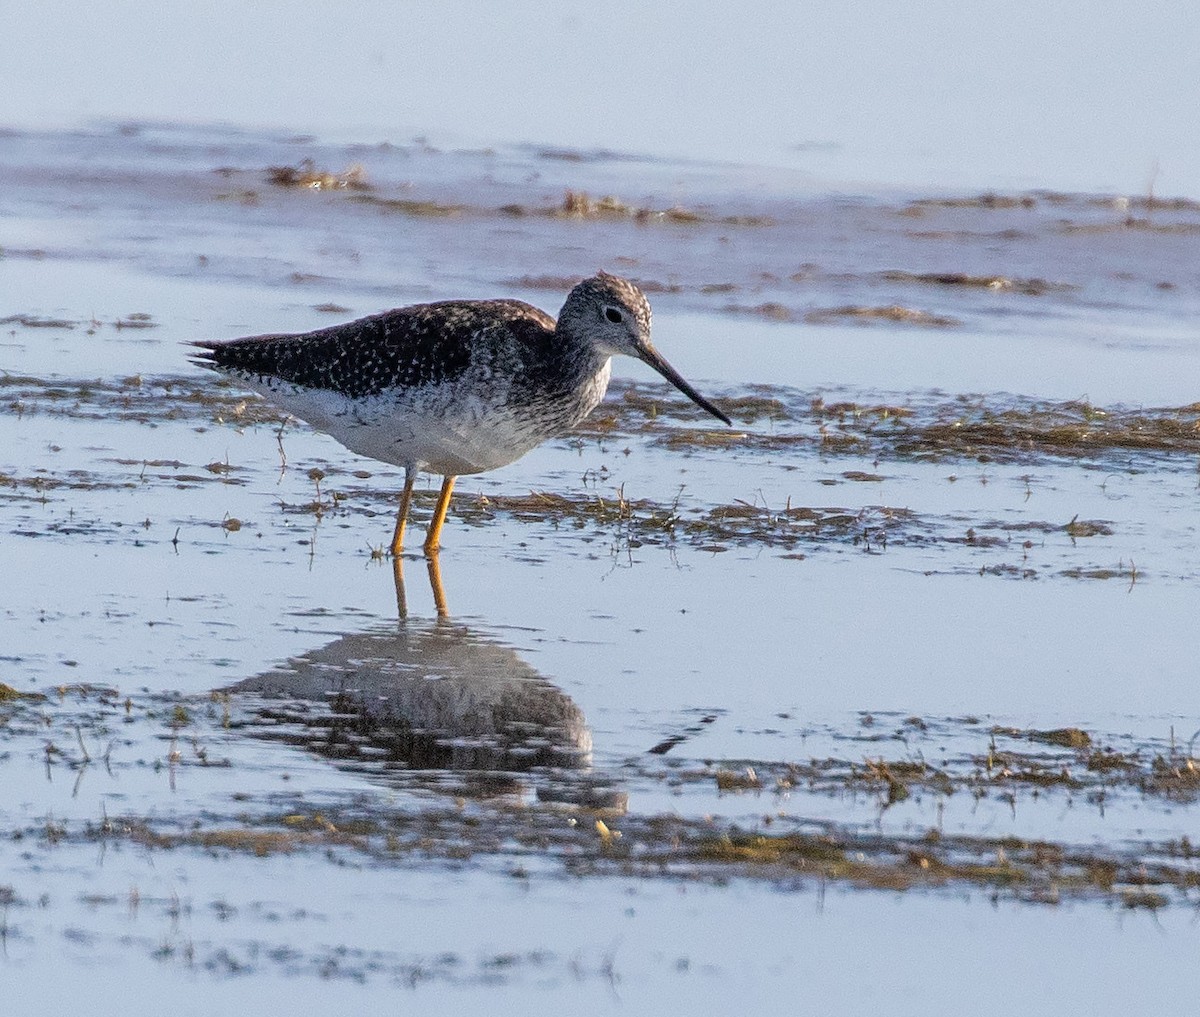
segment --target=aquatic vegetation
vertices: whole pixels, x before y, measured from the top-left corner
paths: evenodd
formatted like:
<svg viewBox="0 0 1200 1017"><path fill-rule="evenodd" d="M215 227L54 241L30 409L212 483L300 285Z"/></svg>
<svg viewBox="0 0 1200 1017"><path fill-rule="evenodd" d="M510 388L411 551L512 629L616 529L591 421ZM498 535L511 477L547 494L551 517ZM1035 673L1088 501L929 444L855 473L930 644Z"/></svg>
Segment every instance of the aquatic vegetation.
<svg viewBox="0 0 1200 1017"><path fill-rule="evenodd" d="M439 218L456 216L468 211L466 206L458 204L446 204L430 200L394 198L385 198L371 194L359 194L353 196L352 200L381 210L381 211L415 217L428 217Z"/></svg>
<svg viewBox="0 0 1200 1017"><path fill-rule="evenodd" d="M176 782L187 769L217 767L238 784L292 751L326 754L340 766L430 798L419 810L392 796L326 795L317 809L302 794L240 794L232 810L213 801L201 815L181 820L128 802L125 813L100 820L21 824L4 831L6 838L39 838L60 854L78 847L127 842L146 850L251 857L266 864L279 855L302 854L334 864L348 852L358 863L391 868L409 860L549 862L580 878L620 874L679 881L742 878L787 884L797 878L893 892L925 888L973 891L1038 904L1093 898L1125 908L1155 909L1188 902L1200 886L1192 841L1084 847L1047 838L948 832L935 823L918 830L806 819L771 810L758 828L695 813L687 801L711 788L724 798L762 797L782 803L793 795L863 798L880 810L917 808L934 817L930 802L956 798L1010 800L1014 810L1050 794L1089 808L1114 808L1125 799L1178 803L1200 801L1200 761L1167 744L1117 749L1095 733L1076 728L1041 730L980 726L975 717L951 722L904 717L900 729L923 739L986 740L987 749L948 757L935 765L913 754L814 759L807 762L735 761L665 765L652 753L608 776L633 787L669 779L678 782L680 805L669 815L616 808L611 790L599 797L587 771L555 773L535 766L523 774L496 772L489 783L459 783L437 766L324 749L321 733L285 704L283 714L262 709L250 687L207 697L126 696L110 686L62 685L53 698L0 687L0 738L6 759L28 753L44 757L48 779L60 768L81 775L99 766L116 778L147 766ZM546 784L535 804L522 795L523 782ZM264 760L252 750L258 738L275 748ZM582 795L567 790L571 780L580 780ZM347 713L334 701L330 718ZM465 794L472 807L452 802Z"/></svg>
<svg viewBox="0 0 1200 1017"><path fill-rule="evenodd" d="M926 327L948 328L962 325L962 321L956 318L894 304L882 307L851 305L819 309L808 312L803 319L808 323L820 325L834 323L845 320L865 324L877 321L884 321Z"/></svg>
<svg viewBox="0 0 1200 1017"><path fill-rule="evenodd" d="M1069 291L1077 288L1069 284L1049 281L1038 278L1014 278L998 275L977 276L959 272L931 273L915 273L898 270L891 270L881 273L882 280L892 282L905 282L984 289L990 291L1011 292L1031 296L1039 296L1052 291Z"/></svg>
<svg viewBox="0 0 1200 1017"><path fill-rule="evenodd" d="M312 159L303 159L298 166L271 166L266 169L266 181L272 185L285 188L300 188L314 190L344 190L363 191L370 190L372 186L368 183L365 168L360 164L353 164L338 174L318 168Z"/></svg>

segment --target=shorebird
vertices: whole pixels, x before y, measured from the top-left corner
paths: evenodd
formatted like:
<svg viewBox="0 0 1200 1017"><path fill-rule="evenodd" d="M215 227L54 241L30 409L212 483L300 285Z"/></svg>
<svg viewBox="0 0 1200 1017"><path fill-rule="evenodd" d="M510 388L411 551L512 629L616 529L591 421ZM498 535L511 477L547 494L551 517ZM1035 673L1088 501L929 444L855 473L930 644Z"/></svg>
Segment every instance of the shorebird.
<svg viewBox="0 0 1200 1017"><path fill-rule="evenodd" d="M407 306L310 332L195 342L194 363L231 375L297 418L326 433L355 453L405 469L405 478L390 550L399 557L415 479L420 470L442 474L443 482L423 549L427 557L435 556L456 476L491 470L512 463L549 438L557 436L584 419L603 398L610 380L612 355L630 355L649 365L699 406L728 425L729 417L695 390L658 352L651 342L651 308L643 292L627 279L601 272L571 289L557 320L541 310L517 299L453 300Z"/></svg>

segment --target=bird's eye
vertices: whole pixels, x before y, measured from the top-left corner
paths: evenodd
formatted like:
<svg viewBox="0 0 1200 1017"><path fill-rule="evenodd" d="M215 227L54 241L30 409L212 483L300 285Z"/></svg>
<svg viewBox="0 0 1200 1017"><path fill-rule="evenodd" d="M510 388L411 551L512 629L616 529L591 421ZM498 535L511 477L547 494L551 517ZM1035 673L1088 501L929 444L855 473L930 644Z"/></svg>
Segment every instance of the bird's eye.
<svg viewBox="0 0 1200 1017"><path fill-rule="evenodd" d="M604 312L605 316L609 322L616 324L622 322L623 318L622 314L618 309L611 307L607 307Z"/></svg>

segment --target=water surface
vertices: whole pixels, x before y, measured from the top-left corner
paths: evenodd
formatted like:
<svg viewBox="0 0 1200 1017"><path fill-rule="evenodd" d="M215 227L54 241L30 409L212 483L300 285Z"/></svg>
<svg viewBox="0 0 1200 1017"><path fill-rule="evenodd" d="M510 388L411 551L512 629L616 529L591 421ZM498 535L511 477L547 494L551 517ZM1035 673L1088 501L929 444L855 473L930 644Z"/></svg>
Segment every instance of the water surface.
<svg viewBox="0 0 1200 1017"><path fill-rule="evenodd" d="M927 1012L978 991L980 1006L1037 1012L1064 991L1108 1013L1186 992L1181 959L1194 953L1194 612L1198 428L1192 381L1200 287L1190 256L1200 225L1195 203L1057 191L828 193L795 172L513 146L482 151L346 144L236 130L131 125L78 132L15 130L1 137L0 397L0 682L37 697L4 703L5 963L52 1010L51 961L102 991L132 977L159 1003L199 980L212 999L357 994L372 1006L404 987L434 1011L504 1000L605 1011L723 993L778 1004L804 985L825 1010ZM507 294L555 311L573 281L602 267L639 279L653 300L656 342L689 379L730 409L736 427L720 430L635 363L620 363L609 400L585 426L499 472L460 480L440 559L449 619L440 620L423 560L403 559L404 621L386 544L401 477L360 458L186 363L187 339L308 329L413 300ZM1046 979L1014 985L1007 972L1033 963ZM417 500L418 528L433 504L432 479Z"/></svg>

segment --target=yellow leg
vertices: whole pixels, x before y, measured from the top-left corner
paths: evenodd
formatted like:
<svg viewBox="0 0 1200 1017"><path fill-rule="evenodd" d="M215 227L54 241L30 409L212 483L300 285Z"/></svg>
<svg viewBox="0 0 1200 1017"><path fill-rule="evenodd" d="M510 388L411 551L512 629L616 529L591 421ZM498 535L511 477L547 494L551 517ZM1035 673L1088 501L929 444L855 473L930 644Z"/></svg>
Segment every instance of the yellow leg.
<svg viewBox="0 0 1200 1017"><path fill-rule="evenodd" d="M402 551L405 527L417 470L406 470L404 487L400 497L399 509L391 545L391 553L394 557L398 557Z"/></svg>
<svg viewBox="0 0 1200 1017"><path fill-rule="evenodd" d="M440 546L440 535L450 501L456 477L452 476L445 476L423 548L427 557L437 553Z"/></svg>

